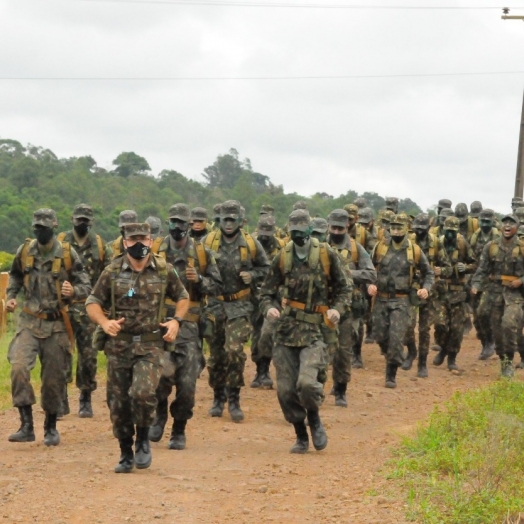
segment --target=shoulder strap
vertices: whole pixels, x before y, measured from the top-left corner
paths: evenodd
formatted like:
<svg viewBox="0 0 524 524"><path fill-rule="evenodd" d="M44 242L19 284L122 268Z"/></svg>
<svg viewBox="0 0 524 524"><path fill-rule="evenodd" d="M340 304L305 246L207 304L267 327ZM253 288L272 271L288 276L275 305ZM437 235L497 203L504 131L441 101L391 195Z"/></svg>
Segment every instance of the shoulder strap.
<svg viewBox="0 0 524 524"><path fill-rule="evenodd" d="M351 255L352 261L356 266L358 264L359 256L358 248L357 243L354 238L350 238L351 251ZM364 246L364 243L360 245ZM360 228L363 229L365 228Z"/></svg>
<svg viewBox="0 0 524 524"><path fill-rule="evenodd" d="M283 276L287 275L290 271L292 266L292 256L293 242L289 241L284 247L281 251L280 256L279 264L280 270Z"/></svg>
<svg viewBox="0 0 524 524"><path fill-rule="evenodd" d="M366 241L366 230L361 224L357 223L356 226L356 233L355 238L354 240L364 247L365 247Z"/></svg>
<svg viewBox="0 0 524 524"><path fill-rule="evenodd" d="M24 287L28 290L29 282L29 274L31 270L34 266L34 255L28 255L29 248L37 242L35 239L26 238L22 249L21 256L21 262L22 268L24 272Z"/></svg>
<svg viewBox="0 0 524 524"><path fill-rule="evenodd" d="M279 249L283 249L285 247L286 243L283 239L275 236L274 238L276 239Z"/></svg>
<svg viewBox="0 0 524 524"><path fill-rule="evenodd" d="M252 236L248 233L242 229L240 230L245 242L247 243L248 249L253 261L256 257L257 253L256 245L254 240ZM241 262L245 263L247 260L247 250L241 246L240 248Z"/></svg>
<svg viewBox="0 0 524 524"><path fill-rule="evenodd" d="M197 257L200 272L202 275L206 273L207 267L207 258L204 245L201 243L195 243L196 259Z"/></svg>
<svg viewBox="0 0 524 524"><path fill-rule="evenodd" d="M499 249L498 245L495 241L491 241L489 249L489 256L490 260L492 260L497 256Z"/></svg>
<svg viewBox="0 0 524 524"><path fill-rule="evenodd" d="M330 262L328 248L328 244L323 242L324 243L319 243L319 259L322 266L325 277L329 280L330 278Z"/></svg>
<svg viewBox="0 0 524 524"><path fill-rule="evenodd" d="M376 247L375 254L376 252L376 260L377 264L380 264L386 255L388 251L389 247L384 241L384 239L380 240Z"/></svg>
<svg viewBox="0 0 524 524"><path fill-rule="evenodd" d="M66 238L67 232L62 232L57 235L57 240L60 242L64 241Z"/></svg>
<svg viewBox="0 0 524 524"><path fill-rule="evenodd" d="M438 251L438 247L439 241L437 236L433 234L429 233L430 243L429 250L428 248L428 253L430 260L431 261L432 261L436 260Z"/></svg>

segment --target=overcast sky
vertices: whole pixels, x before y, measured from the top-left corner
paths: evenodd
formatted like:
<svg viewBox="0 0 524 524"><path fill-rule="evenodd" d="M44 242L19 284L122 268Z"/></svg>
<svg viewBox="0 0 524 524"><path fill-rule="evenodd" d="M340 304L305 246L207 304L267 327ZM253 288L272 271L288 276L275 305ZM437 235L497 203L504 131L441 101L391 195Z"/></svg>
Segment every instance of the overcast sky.
<svg viewBox="0 0 524 524"><path fill-rule="evenodd" d="M251 160L253 167L287 190L309 195L321 190L336 195L351 189L412 198L424 208L447 196L455 203L480 199L485 206L506 212L513 192L524 81L524 73L511 75L299 80L150 80L169 77L269 77L459 73L524 71L524 22L500 20L501 10L366 10L197 6L72 0L0 0L0 137L51 148L59 157L91 155L106 169L121 151L133 151L147 158L154 173L171 168L200 181L202 169L233 147ZM495 6L494 0L416 0L286 0L288 4ZM54 78L142 78L147 80L4 80L9 77Z"/></svg>

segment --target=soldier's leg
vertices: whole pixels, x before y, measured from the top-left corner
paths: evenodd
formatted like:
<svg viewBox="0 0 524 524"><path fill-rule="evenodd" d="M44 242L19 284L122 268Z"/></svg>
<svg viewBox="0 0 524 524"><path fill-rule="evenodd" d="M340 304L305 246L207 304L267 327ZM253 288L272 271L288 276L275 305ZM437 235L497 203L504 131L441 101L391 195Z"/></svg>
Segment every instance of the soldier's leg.
<svg viewBox="0 0 524 524"><path fill-rule="evenodd" d="M276 328L276 322L268 319L265 319L262 326L260 337L258 344L259 360L261 364L261 370L260 385L264 388L272 388L273 384L273 381L270 375L270 364L272 359L272 355L274 343L274 336Z"/></svg>
<svg viewBox="0 0 524 524"><path fill-rule="evenodd" d="M513 361L514 355L518 350L518 346L519 334L522 328L523 314L522 303L510 303L505 306L501 324L501 331L503 332L504 348L504 356L502 362L502 376L509 377L513 376Z"/></svg>
<svg viewBox="0 0 524 524"><path fill-rule="evenodd" d="M492 356L495 352L493 334L491 326L490 315L489 301L485 301L482 297L486 294L482 292L478 292L477 295L473 295L472 304L474 319L474 324L477 334L477 336L481 342L482 349L479 358L481 360L486 360Z"/></svg>
<svg viewBox="0 0 524 524"><path fill-rule="evenodd" d="M174 352L168 351L164 351L162 362L162 372L156 392L157 404L155 418L149 429L149 439L154 442L159 442L162 438L165 426L167 422L168 400L175 382L175 359Z"/></svg>
<svg viewBox="0 0 524 524"><path fill-rule="evenodd" d="M13 406L17 407L30 406L36 403L34 391L30 381L30 375L31 371L35 366L40 344L40 340L33 336L30 330L24 329L16 334L10 344L8 352L8 360L11 365L11 387Z"/></svg>
<svg viewBox="0 0 524 524"><path fill-rule="evenodd" d="M408 355L404 360L401 366L403 370L410 370L413 362L417 356L417 350L415 336L415 331L417 318L417 314L418 308L412 306L408 309L410 309L410 313L411 321L406 334L406 338L405 343L408 349Z"/></svg>
<svg viewBox="0 0 524 524"><path fill-rule="evenodd" d="M419 348L418 367L417 376L421 378L425 378L428 376L427 365L427 357L429 352L430 336L430 331L432 315L431 308L431 303L422 303L419 308L419 325L418 329L419 333Z"/></svg>
<svg viewBox="0 0 524 524"><path fill-rule="evenodd" d="M351 364L353 368L359 369L363 368L362 353L362 347L364 339L364 329L365 323L363 318L359 318L357 322L357 334L355 342L353 346L353 353L352 360Z"/></svg>
<svg viewBox="0 0 524 524"><path fill-rule="evenodd" d="M259 349L262 328L264 321L263 315L258 310L251 315L252 332L251 339L251 359L256 365L256 374L253 381L251 382L250 387L257 388L261 386L262 377L265 365Z"/></svg>
<svg viewBox="0 0 524 524"><path fill-rule="evenodd" d="M403 348L407 333L412 321L410 310L409 299L398 299L388 301L389 327L389 333L386 358L387 363L386 368L386 387L391 388L396 388L396 374L398 367L402 365L404 358Z"/></svg>
<svg viewBox="0 0 524 524"><path fill-rule="evenodd" d="M386 357L389 337L389 322L388 301L379 299L375 302L373 312L373 333L376 340L380 347L381 354Z"/></svg>
<svg viewBox="0 0 524 524"><path fill-rule="evenodd" d="M213 388L225 388L227 381L227 367L228 361L225 347L226 339L226 318L222 311L221 314L215 316L214 330L212 338L208 338L210 353L207 365L209 376L209 385Z"/></svg>
<svg viewBox="0 0 524 524"><path fill-rule="evenodd" d="M460 302L455 304L451 304L449 308L449 331L446 349L448 353L447 358L448 369L453 370L458 370L458 367L456 363L456 357L460 350L464 334L464 324L468 315L467 308L467 304L463 302Z"/></svg>
<svg viewBox="0 0 524 524"><path fill-rule="evenodd" d="M447 355L447 348L446 348L449 329L449 317L446 298L440 296L439 299L434 302L434 309L433 314L435 329L435 342L441 348L432 363L437 366L441 365L444 361Z"/></svg>
<svg viewBox="0 0 524 524"><path fill-rule="evenodd" d="M338 344L333 357L333 369L332 373L333 377L335 400L335 405L342 407L347 407L346 393L347 385L351 378L351 360L353 356L353 346L355 342L355 332L354 319L350 315L339 324L339 335Z"/></svg>

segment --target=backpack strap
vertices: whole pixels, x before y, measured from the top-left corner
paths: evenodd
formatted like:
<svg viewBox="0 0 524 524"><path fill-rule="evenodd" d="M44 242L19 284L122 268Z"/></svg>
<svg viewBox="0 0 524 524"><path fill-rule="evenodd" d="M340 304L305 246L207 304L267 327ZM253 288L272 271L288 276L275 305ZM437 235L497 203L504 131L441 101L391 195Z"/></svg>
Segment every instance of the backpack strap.
<svg viewBox="0 0 524 524"><path fill-rule="evenodd" d="M356 226L356 231L355 238L354 240L362 246L365 247L366 243L366 239L367 233L366 229L359 223L357 223Z"/></svg>
<svg viewBox="0 0 524 524"><path fill-rule="evenodd" d="M151 248L151 252L154 254L158 255L160 250L160 248L164 240L161 236L157 236L153 241Z"/></svg>
<svg viewBox="0 0 524 524"><path fill-rule="evenodd" d="M34 245L37 241L36 239L26 238L22 249L21 256L21 260L22 266L24 273L24 286L27 291L29 284L29 274L34 266L34 255L28 255L29 248Z"/></svg>
<svg viewBox="0 0 524 524"><path fill-rule="evenodd" d="M356 239L350 238L351 252L351 256L352 262L356 265L358 265L359 255L357 243ZM364 243L360 245L364 246Z"/></svg>
<svg viewBox="0 0 524 524"><path fill-rule="evenodd" d="M153 256L161 281L162 286L161 291L159 306L158 315L158 323L162 322L165 315L164 308L165 310L165 298L167 286L167 263L165 259L161 256L154 254Z"/></svg>
<svg viewBox="0 0 524 524"><path fill-rule="evenodd" d="M196 253L196 257L198 261L199 270L202 275L206 273L207 267L207 256L206 254L204 245L201 243L196 243L194 244Z"/></svg>

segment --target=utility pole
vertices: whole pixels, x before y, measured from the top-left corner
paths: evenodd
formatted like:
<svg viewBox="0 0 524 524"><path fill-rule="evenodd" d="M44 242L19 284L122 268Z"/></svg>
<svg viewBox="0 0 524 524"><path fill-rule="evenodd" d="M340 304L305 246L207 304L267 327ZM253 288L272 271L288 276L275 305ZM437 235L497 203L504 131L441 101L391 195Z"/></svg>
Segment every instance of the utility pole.
<svg viewBox="0 0 524 524"><path fill-rule="evenodd" d="M518 152L517 165L515 181L514 196L523 198L524 194L524 99L523 97L522 113L521 118L519 139ZM524 21L524 16L509 16L509 8L503 8L503 14L501 18L504 20L520 20Z"/></svg>

